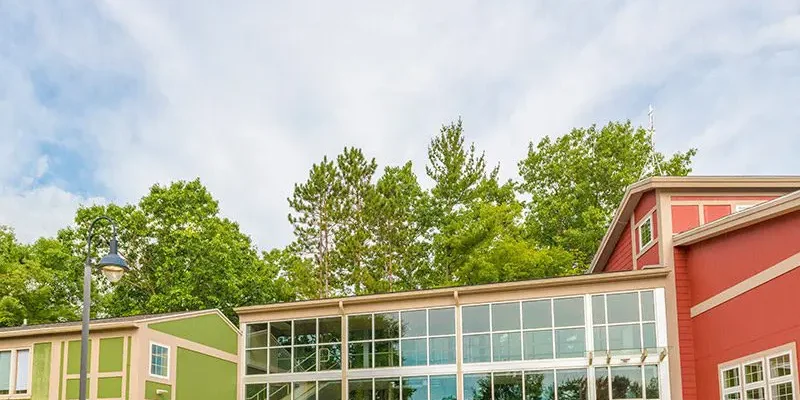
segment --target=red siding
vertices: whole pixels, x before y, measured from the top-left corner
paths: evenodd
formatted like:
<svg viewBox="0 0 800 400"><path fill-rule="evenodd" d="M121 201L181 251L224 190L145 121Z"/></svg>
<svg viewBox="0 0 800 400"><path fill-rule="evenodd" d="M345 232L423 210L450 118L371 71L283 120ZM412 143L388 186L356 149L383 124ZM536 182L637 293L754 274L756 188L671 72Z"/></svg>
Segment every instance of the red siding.
<svg viewBox="0 0 800 400"><path fill-rule="evenodd" d="M699 214L699 205L672 205L672 227L673 233L678 233L686 231L700 225Z"/></svg>
<svg viewBox="0 0 800 400"><path fill-rule="evenodd" d="M691 287L689 278L688 259L685 249L679 248L674 248L674 267L676 291L679 351L680 355L683 400L697 400L697 383L695 371L695 347L692 323L690 311L691 307ZM699 397L705 399L705 397Z"/></svg>
<svg viewBox="0 0 800 400"><path fill-rule="evenodd" d="M800 250L800 211L782 216L693 245L689 254L689 264L691 268L691 278L692 304L696 304L787 258Z"/></svg>
<svg viewBox="0 0 800 400"><path fill-rule="evenodd" d="M789 343L800 341L800 313L789 311L785 308L797 302L797 291L800 286L800 269L796 269L708 311L693 319L693 326L696 354L695 362L698 385L697 399L720 399L717 368L718 364L743 357Z"/></svg>
<svg viewBox="0 0 800 400"><path fill-rule="evenodd" d="M642 195L634 210L634 214L635 222L641 221L644 216L656 206L656 200L655 191L650 191Z"/></svg>
<svg viewBox="0 0 800 400"><path fill-rule="evenodd" d="M630 223L627 223L623 229L623 231L607 263L606 271L616 271L633 270L633 258L631 236Z"/></svg>
<svg viewBox="0 0 800 400"><path fill-rule="evenodd" d="M704 205L704 211L705 223L708 223L728 215L731 214L731 205Z"/></svg>
<svg viewBox="0 0 800 400"><path fill-rule="evenodd" d="M657 243L650 248L643 254L637 258L637 269L640 269L645 266L652 265L660 265L659 251L659 247Z"/></svg>

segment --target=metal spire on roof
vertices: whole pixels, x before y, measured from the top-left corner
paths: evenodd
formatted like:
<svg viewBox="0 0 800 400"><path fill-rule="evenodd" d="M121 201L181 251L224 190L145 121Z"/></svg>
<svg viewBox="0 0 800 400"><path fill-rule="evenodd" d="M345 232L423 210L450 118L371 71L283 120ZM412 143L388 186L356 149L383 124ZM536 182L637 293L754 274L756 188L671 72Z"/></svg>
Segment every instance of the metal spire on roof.
<svg viewBox="0 0 800 400"><path fill-rule="evenodd" d="M650 138L651 146L653 150L650 155L650 159L646 163L643 168L640 179L645 177L648 173L650 168L652 168L652 173L655 175L662 176L663 174L658 163L656 159L655 138L654 106L651 103L648 110L648 131L650 134Z"/></svg>

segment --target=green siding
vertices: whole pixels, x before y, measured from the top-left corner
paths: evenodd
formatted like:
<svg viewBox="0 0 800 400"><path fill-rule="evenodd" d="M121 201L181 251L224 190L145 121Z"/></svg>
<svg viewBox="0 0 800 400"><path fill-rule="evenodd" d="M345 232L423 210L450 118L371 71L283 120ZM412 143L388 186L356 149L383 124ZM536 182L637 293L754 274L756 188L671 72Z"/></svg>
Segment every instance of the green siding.
<svg viewBox="0 0 800 400"><path fill-rule="evenodd" d="M105 378L99 378L98 383L98 398L122 398L122 377L107 377Z"/></svg>
<svg viewBox="0 0 800 400"><path fill-rule="evenodd" d="M127 340L128 340L127 347L126 373L126 391L125 396L126 400L130 400L130 383L131 363L132 337L128 335Z"/></svg>
<svg viewBox="0 0 800 400"><path fill-rule="evenodd" d="M183 400L212 399L217 400L236 400L237 386L237 365L231 362L179 347L177 351L176 400Z"/></svg>
<svg viewBox="0 0 800 400"><path fill-rule="evenodd" d="M63 394L62 387L63 389L64 371L64 352L65 346L64 342L61 342L60 350L59 355L59 366L58 389L58 396L59 400L63 399Z"/></svg>
<svg viewBox="0 0 800 400"><path fill-rule="evenodd" d="M99 348L100 348L99 361L99 372L121 372L123 364L123 353L124 341L123 337L117 337L113 338L108 338L100 339Z"/></svg>
<svg viewBox="0 0 800 400"><path fill-rule="evenodd" d="M52 349L52 344L48 342L46 343L38 343L33 346L33 369L31 387L31 400L47 400L49 395L50 372Z"/></svg>
<svg viewBox="0 0 800 400"><path fill-rule="evenodd" d="M148 328L158 331L224 351L233 354L238 354L238 334L223 319L218 313L217 313L171 321L150 324Z"/></svg>
<svg viewBox="0 0 800 400"><path fill-rule="evenodd" d="M145 381L145 400L162 400L171 398L171 385L155 382L149 381ZM156 395L156 389L162 389L167 390L166 394L159 396ZM201 397L197 399L203 398L207 398L205 397Z"/></svg>
<svg viewBox="0 0 800 400"><path fill-rule="evenodd" d="M68 346L67 365L67 374L80 374L80 364L81 340L76 340L74 341L70 341ZM87 371L91 371L91 339L89 340L88 359L88 364Z"/></svg>
<svg viewBox="0 0 800 400"><path fill-rule="evenodd" d="M68 379L66 382L66 400L72 400L79 399L80 385L80 379ZM91 397L89 396L91 385L87 386L87 398Z"/></svg>

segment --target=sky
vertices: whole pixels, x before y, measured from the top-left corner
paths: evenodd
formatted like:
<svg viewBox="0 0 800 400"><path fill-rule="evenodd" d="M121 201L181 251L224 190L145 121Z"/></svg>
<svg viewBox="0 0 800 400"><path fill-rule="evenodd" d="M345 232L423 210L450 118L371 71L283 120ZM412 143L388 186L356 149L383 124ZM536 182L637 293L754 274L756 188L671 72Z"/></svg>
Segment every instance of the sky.
<svg viewBox="0 0 800 400"><path fill-rule="evenodd" d="M530 142L568 132L573 127L626 119L646 126L648 104L655 105L657 149L668 153L697 147L694 174L800 174L800 3L796 0L672 0L668 1L572 0L335 1L85 0L0 0L0 225L11 225L22 242L51 235L71 223L79 205L137 202L152 184L199 177L219 201L223 215L236 220L262 250L288 244L292 239L287 200L295 183L304 181L312 164L349 146L360 147L383 167L412 161L423 182L428 143L442 125L463 117L466 134L506 178L513 178Z"/></svg>

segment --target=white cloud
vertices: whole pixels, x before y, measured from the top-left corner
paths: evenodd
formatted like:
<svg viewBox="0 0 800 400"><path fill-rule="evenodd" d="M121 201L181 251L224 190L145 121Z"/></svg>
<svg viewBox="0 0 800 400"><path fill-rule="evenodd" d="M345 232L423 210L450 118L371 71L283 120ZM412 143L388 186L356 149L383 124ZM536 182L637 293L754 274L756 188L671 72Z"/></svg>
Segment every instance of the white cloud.
<svg viewBox="0 0 800 400"><path fill-rule="evenodd" d="M642 2L614 0L591 2L540 1L480 2L476 1L379 3L375 2L177 2L109 0L101 3L55 9L49 4L19 2L11 15L29 15L36 35L30 54L18 59L0 59L0 76L0 90L0 129L0 165L8 169L0 174L1 195L23 211L46 215L51 202L25 200L45 194L15 186L18 176L34 175L38 142L83 143L85 158L93 160L91 182L103 196L116 201L136 201L152 183L200 177L220 201L225 214L239 221L263 248L280 245L290 240L286 201L294 183L304 180L311 164L325 155L334 156L346 145L360 146L383 166L412 159L423 176L427 142L441 124L462 116L469 136L511 177L530 140L565 132L573 126L627 118L643 123L648 102L657 105L658 146L667 152L698 146L697 173L792 173L800 164L789 149L797 144L800 53L799 10L795 1L705 1ZM136 82L115 101L85 104L76 112L57 110L38 103L26 71L43 63L57 70L88 73L91 90L102 94L121 77ZM56 208L66 213L84 198L64 193ZM12 222L19 232L33 225L20 219ZM90 93L71 96L73 103L96 97ZM70 73L54 74L59 83L70 80ZM56 231L41 225L30 232Z"/></svg>

